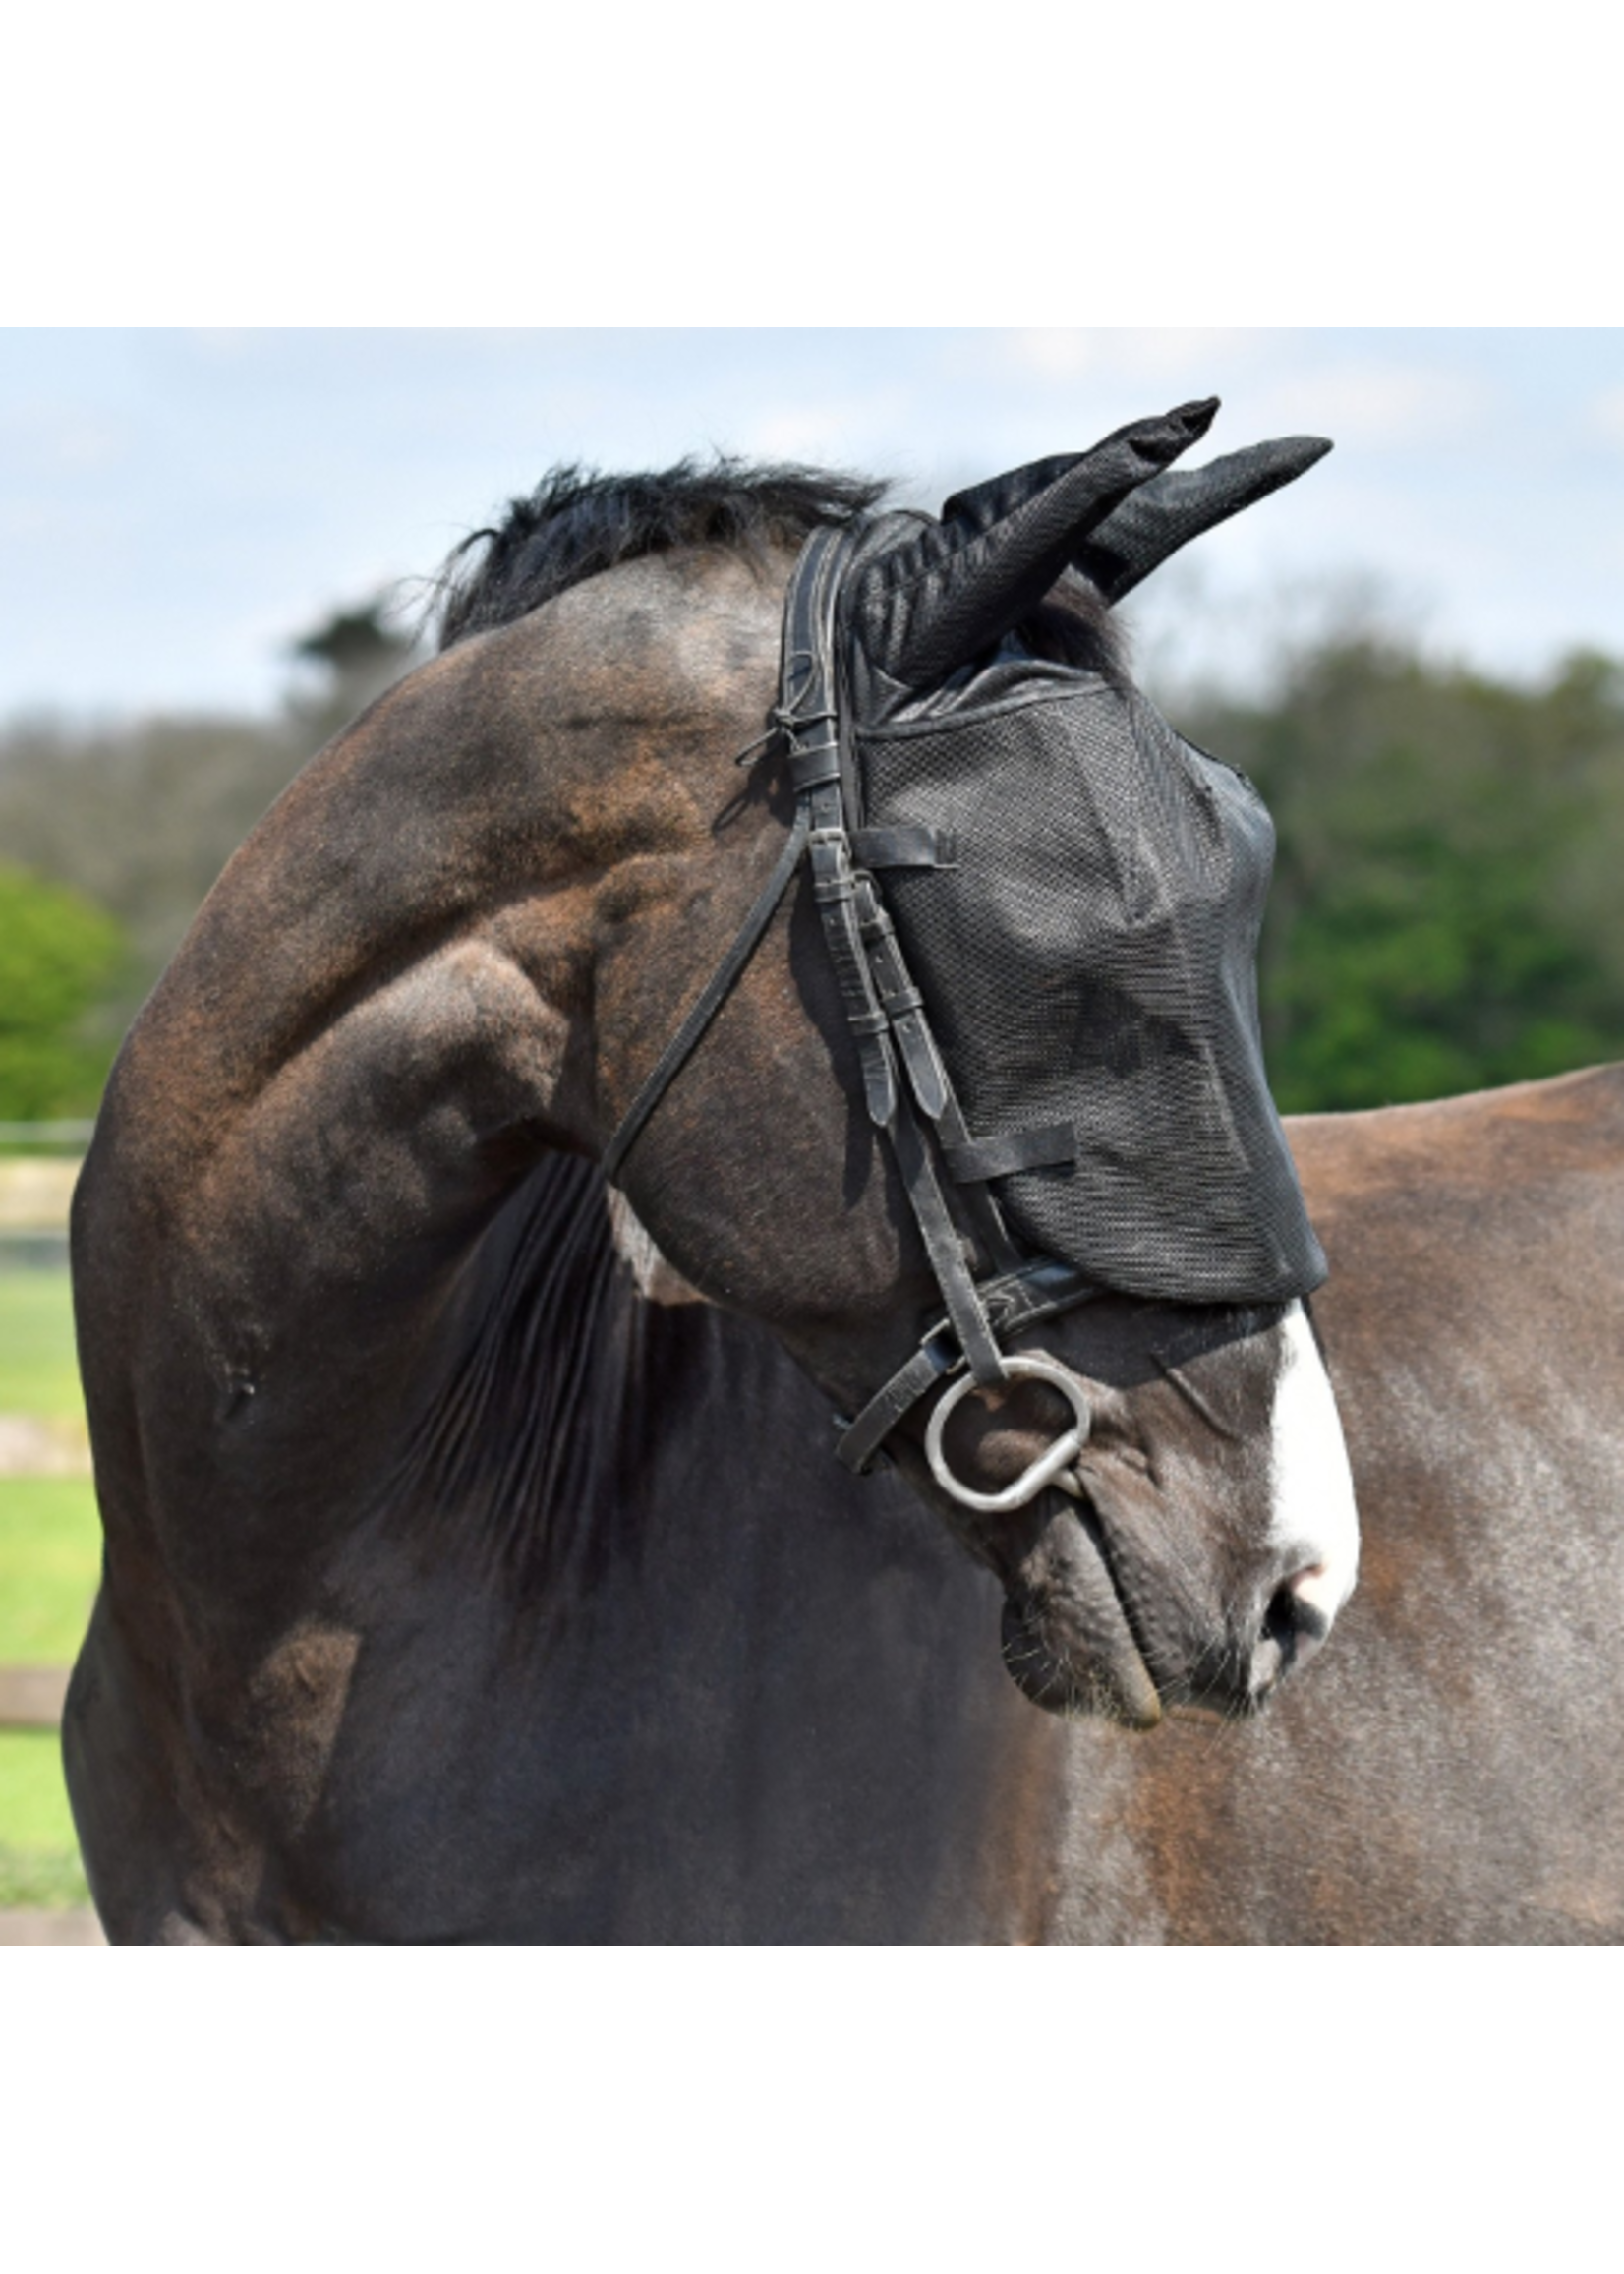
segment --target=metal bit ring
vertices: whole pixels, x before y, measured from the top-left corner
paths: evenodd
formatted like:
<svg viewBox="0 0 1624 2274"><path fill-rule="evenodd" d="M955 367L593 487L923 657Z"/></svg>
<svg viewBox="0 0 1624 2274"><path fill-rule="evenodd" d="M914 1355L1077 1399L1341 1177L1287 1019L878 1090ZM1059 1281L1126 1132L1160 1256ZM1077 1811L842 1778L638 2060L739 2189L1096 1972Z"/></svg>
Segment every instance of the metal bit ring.
<svg viewBox="0 0 1624 2274"><path fill-rule="evenodd" d="M962 1504L982 1512L1001 1513L1022 1506L1067 1469L1087 1440L1091 1426L1091 1411L1081 1383L1074 1374L1048 1356L1010 1356L1003 1361L1009 1377L1043 1379L1068 1399L1074 1417L1073 1424L1011 1485L997 1493L979 1493L958 1481L948 1466L942 1443L947 1419L959 1402L979 1386L967 1373L944 1392L933 1410L925 1434L925 1452L932 1473L940 1487Z"/></svg>

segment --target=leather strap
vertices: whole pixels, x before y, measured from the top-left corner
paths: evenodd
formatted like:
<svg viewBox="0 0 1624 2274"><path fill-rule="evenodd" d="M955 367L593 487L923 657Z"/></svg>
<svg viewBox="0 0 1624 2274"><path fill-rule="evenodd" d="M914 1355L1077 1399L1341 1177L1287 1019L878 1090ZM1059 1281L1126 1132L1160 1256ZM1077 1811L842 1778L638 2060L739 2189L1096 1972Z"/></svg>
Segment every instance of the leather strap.
<svg viewBox="0 0 1624 2274"><path fill-rule="evenodd" d="M891 1022L920 1110L934 1123L940 1121L948 1102L948 1079L924 1015L923 1000L906 969L891 919L880 902L871 878L865 875L858 878L855 906L859 928L879 1001Z"/></svg>
<svg viewBox="0 0 1624 2274"><path fill-rule="evenodd" d="M1073 1162L1077 1156L1078 1146L1075 1129L1070 1122L1016 1132L1000 1137L944 1142L944 1153L950 1176L961 1183L981 1182L1035 1167Z"/></svg>
<svg viewBox="0 0 1624 2274"><path fill-rule="evenodd" d="M906 824L885 829L854 828L855 771L841 711L835 648L835 612L841 572L857 541L852 530L815 531L798 558L785 601L783 668L773 732L783 739L797 810L780 856L723 959L644 1080L604 1153L603 1171L613 1181L656 1107L705 1032L764 935L804 854L811 868L814 901L862 1071L866 1109L890 1142L947 1311L918 1350L844 1429L837 1451L848 1468L865 1470L890 1429L937 1380L966 1369L983 1385L1008 1379L999 1339L1098 1292L1073 1267L1046 1258L1021 1263L985 1180L1024 1165L1075 1155L1072 1132L1029 1132L1012 1139L976 1140L969 1136L893 926L868 868L945 866L957 859L954 834ZM936 1172L926 1128L935 1130L950 1173L965 1185L961 1202L1002 1275L978 1289L966 1259L965 1245ZM898 1080L898 1056L908 1073L906 1091Z"/></svg>
<svg viewBox="0 0 1624 2274"><path fill-rule="evenodd" d="M795 568L786 602L784 689L779 716L791 739L790 772L810 815L809 844L814 895L847 1024L857 1045L868 1116L877 1127L889 1128L897 1108L898 1084L888 1018L876 997L856 918L856 880L845 824L833 643L833 614L840 570L854 545L849 533L820 530L809 540Z"/></svg>
<svg viewBox="0 0 1624 2274"><path fill-rule="evenodd" d="M611 1183L662 1096L696 1045L751 957L784 894L806 846L807 813L802 803L773 870L744 920L730 948L656 1062L609 1141L601 1164L607 1180Z"/></svg>
<svg viewBox="0 0 1624 2274"><path fill-rule="evenodd" d="M885 1130L955 1330L976 1381L987 1385L1006 1379L1003 1360L985 1315L958 1231L941 1189L922 1131L897 1081L894 1036L921 1109L932 1122L943 1112L947 1080L913 987L870 878L854 870L842 781L850 778L849 754L841 747L840 707L835 647L835 613L841 570L855 545L850 533L824 531L809 539L792 577L785 614L786 686L793 689L779 710L783 721L806 714L825 726L827 738L816 743L829 765L828 739L842 763L831 781L820 771L806 787L814 821L809 840L815 897L851 1031L857 1039L871 1120Z"/></svg>
<svg viewBox="0 0 1624 2274"><path fill-rule="evenodd" d="M808 803L814 821L809 837L814 895L848 1026L857 1043L869 1119L880 1128L888 1128L895 1115L899 1095L888 1015L876 996L856 916L857 879L849 858L849 846L840 810L840 792L838 781L811 791Z"/></svg>
<svg viewBox="0 0 1624 2274"><path fill-rule="evenodd" d="M963 1370L964 1361L951 1319L943 1317L928 1331L914 1355L897 1371L854 1420L838 1424L843 1429L836 1448L838 1459L855 1474L865 1474L874 1466L884 1439L912 1407L938 1383ZM990 1324L1004 1338L1093 1299L1102 1291L1071 1265L1043 1257L986 1284L981 1291Z"/></svg>
<svg viewBox="0 0 1624 2274"><path fill-rule="evenodd" d="M951 1320L964 1356L977 1382L989 1386L1007 1379L1002 1357L965 1257L965 1245L948 1207L933 1167L923 1134L905 1098L899 1098L890 1134L901 1178Z"/></svg>
<svg viewBox="0 0 1624 2274"><path fill-rule="evenodd" d="M989 1184L973 1182L958 1187L958 1199L998 1276L1007 1276L1030 1259L1012 1237ZM960 1108L950 1081L947 1106L937 1128L945 1151L957 1144L961 1145L971 1141Z"/></svg>
<svg viewBox="0 0 1624 2274"><path fill-rule="evenodd" d="M958 834L918 824L900 824L888 826L864 826L850 831L853 852L857 865L866 869L904 868L947 868L958 865Z"/></svg>

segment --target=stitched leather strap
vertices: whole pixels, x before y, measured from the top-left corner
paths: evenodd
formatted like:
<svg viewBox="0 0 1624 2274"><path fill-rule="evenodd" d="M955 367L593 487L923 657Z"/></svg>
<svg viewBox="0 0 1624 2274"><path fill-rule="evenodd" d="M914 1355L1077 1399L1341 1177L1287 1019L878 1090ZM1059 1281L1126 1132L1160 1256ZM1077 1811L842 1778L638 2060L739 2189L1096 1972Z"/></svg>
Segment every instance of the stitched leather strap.
<svg viewBox="0 0 1624 2274"><path fill-rule="evenodd" d="M957 1182L973 1183L1013 1174L1024 1169L1074 1161L1078 1150L1075 1129L1070 1122L1016 1132L1001 1137L945 1142L944 1149L949 1174Z"/></svg>
<svg viewBox="0 0 1624 2274"><path fill-rule="evenodd" d="M923 1013L923 1001L908 972L890 917L879 901L871 879L865 875L857 879L856 909L859 930L880 1004L890 1020L920 1110L933 1122L940 1121L948 1100L948 1079Z"/></svg>
<svg viewBox="0 0 1624 2274"><path fill-rule="evenodd" d="M943 1318L928 1331L918 1349L852 1421L837 1424L843 1429L836 1448L840 1461L855 1474L864 1474L876 1465L882 1442L908 1411L939 1382L959 1373L964 1366L951 1319ZM989 1320L996 1333L1006 1338L1093 1299L1102 1291L1073 1267L1049 1257L1025 1264L983 1287L981 1293Z"/></svg>
<svg viewBox="0 0 1624 2274"><path fill-rule="evenodd" d="M847 1024L857 1045L868 1116L877 1127L888 1128L896 1110L898 1083L887 1017L875 994L855 913L856 881L845 825L831 623L841 568L853 544L847 533L820 530L808 541L792 577L785 608L784 677L779 716L791 741L790 772L811 819L808 838L814 896Z"/></svg>
<svg viewBox="0 0 1624 2274"><path fill-rule="evenodd" d="M814 894L847 1023L857 1043L869 1117L878 1128L889 1127L899 1102L896 1069L890 1038L890 1020L876 995L864 951L855 908L857 881L840 809L839 783L831 783L810 793L808 804L814 823L809 835Z"/></svg>
<svg viewBox="0 0 1624 2274"><path fill-rule="evenodd" d="M957 833L916 824L902 824L888 826L863 826L850 832L856 865L866 869L954 867L958 863L958 842Z"/></svg>
<svg viewBox="0 0 1624 2274"><path fill-rule="evenodd" d="M987 1386L1006 1379L1001 1354L965 1257L964 1243L949 1209L933 1168L925 1137L905 1098L898 1097L898 1109L890 1133L900 1175L956 1334L975 1380Z"/></svg>
<svg viewBox="0 0 1624 2274"><path fill-rule="evenodd" d="M827 780L828 754L806 789L814 820L809 841L815 896L849 1024L862 1057L870 1116L888 1137L946 1307L975 1379L985 1385L1006 1379L1003 1361L966 1261L964 1244L937 1178L926 1139L896 1080L895 1037L921 1108L932 1121L944 1110L947 1082L914 990L870 878L853 868L843 787L851 772L841 738L834 633L840 572L854 544L848 533L818 532L808 543L796 567L786 605L786 694L779 714L786 723L803 713L824 724L841 762Z"/></svg>
<svg viewBox="0 0 1624 2274"><path fill-rule="evenodd" d="M957 1187L957 1198L998 1277L1007 1276L1031 1260L1011 1236L989 1183L970 1182ZM960 1107L949 1081L947 1105L937 1128L945 1149L971 1141Z"/></svg>

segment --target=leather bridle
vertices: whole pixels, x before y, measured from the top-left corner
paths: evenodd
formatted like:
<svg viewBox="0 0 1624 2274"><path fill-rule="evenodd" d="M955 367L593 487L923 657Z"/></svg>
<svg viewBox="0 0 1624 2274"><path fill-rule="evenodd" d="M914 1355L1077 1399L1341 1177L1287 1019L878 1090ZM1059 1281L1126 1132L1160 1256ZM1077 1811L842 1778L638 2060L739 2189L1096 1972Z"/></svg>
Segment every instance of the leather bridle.
<svg viewBox="0 0 1624 2274"><path fill-rule="evenodd" d="M938 1173L972 1143L876 880L885 867L946 866L954 856L944 833L920 827L866 828L835 634L840 587L860 539L861 526L815 530L797 559L785 597L779 700L771 716L796 796L795 816L779 859L723 959L659 1057L609 1140L601 1166L610 1182L753 955L804 857L810 863L814 898L847 1023L857 1046L866 1111L890 1142L946 1308L914 1354L841 1429L836 1455L858 1475L874 1466L891 1431L936 1385L955 1382L935 1407L926 1433L926 1455L938 1483L963 1504L994 1512L1022 1505L1050 1483L1076 1491L1068 1472L1088 1434L1091 1415L1083 1385L1071 1370L1042 1353L1008 1355L1000 1343L1103 1292L1069 1262L1026 1255L1011 1238L978 1158L978 1177L956 1186L969 1228L994 1265L992 1277L975 1280ZM1015 1483L996 1494L977 1493L952 1474L942 1445L947 1414L967 1394L1014 1378L1041 1378L1072 1404L1073 1424ZM1021 1167L1016 1139L1009 1167Z"/></svg>

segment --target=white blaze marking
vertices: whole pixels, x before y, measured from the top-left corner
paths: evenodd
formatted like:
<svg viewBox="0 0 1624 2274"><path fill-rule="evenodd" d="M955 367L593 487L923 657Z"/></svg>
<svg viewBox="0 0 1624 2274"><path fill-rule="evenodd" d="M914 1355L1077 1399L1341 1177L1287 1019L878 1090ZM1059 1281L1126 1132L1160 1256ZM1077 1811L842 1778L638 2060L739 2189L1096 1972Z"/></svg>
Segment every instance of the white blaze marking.
<svg viewBox="0 0 1624 2274"><path fill-rule="evenodd" d="M1358 1568L1359 1525L1352 1479L1341 1424L1329 1378L1302 1305L1294 1300L1282 1324L1283 1363L1275 1393L1272 1429L1272 1539L1297 1566L1292 1590L1300 1602L1321 1612L1328 1627L1351 1594Z"/></svg>

